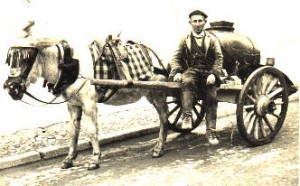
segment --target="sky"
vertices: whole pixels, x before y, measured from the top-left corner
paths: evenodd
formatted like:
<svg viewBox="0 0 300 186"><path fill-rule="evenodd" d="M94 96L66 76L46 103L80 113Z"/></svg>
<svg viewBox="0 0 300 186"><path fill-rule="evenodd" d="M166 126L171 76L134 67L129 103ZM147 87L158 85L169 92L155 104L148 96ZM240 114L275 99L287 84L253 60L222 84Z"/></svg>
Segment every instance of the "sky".
<svg viewBox="0 0 300 186"><path fill-rule="evenodd" d="M202 10L208 14L208 22L223 20L234 22L235 32L245 35L254 40L262 52L262 64L267 57L275 57L276 67L285 73L295 82L299 82L298 68L294 65L299 63L300 39L300 26L298 22L300 6L296 0L216 0L102 0L0 0L0 83L2 84L7 77L7 68L4 64L8 47L17 39L28 20L34 20L36 24L33 33L37 37L63 37L83 45L89 44L94 38L103 37L110 33L116 33L121 32L121 38L125 40L129 39L142 42L154 49L163 59L168 59L176 46L180 37L189 32L188 15L192 10L198 9ZM65 105L60 106L32 107L20 102L13 102L2 88L0 94L0 112L3 117L4 121L15 122L16 126L29 123L43 123L50 112L57 117L56 121L68 118ZM43 120L30 118L30 113L39 113ZM11 121L16 112L21 115L18 120Z"/></svg>
<svg viewBox="0 0 300 186"><path fill-rule="evenodd" d="M47 0L28 0L10 0L1 0L0 18L1 36L1 40L10 40L17 35L28 20L35 20L36 23L35 34L44 37L64 37L76 39L79 42L89 42L95 37L101 37L111 32L114 33L121 31L124 39L140 40L151 45L161 52L166 48L172 48L177 42L178 38L190 29L187 16L189 12L195 9L200 9L204 11L209 15L208 22L219 20L227 20L235 23L236 31L246 35L258 43L263 48L266 55L273 54L272 52L288 45L294 44L300 40L298 34L300 30L300 26L296 25L296 19L300 6L297 0L253 0L249 1L231 0L124 0Z"/></svg>

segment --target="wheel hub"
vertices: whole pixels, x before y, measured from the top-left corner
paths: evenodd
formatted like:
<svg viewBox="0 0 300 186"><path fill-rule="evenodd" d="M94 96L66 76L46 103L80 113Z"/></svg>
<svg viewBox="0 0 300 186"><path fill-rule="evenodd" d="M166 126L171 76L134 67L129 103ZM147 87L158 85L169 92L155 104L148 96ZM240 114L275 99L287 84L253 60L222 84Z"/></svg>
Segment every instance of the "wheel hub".
<svg viewBox="0 0 300 186"><path fill-rule="evenodd" d="M267 96L263 95L260 97L259 97L255 105L255 110L258 116L264 116L266 113L274 111L276 108L276 107L273 101L268 98Z"/></svg>

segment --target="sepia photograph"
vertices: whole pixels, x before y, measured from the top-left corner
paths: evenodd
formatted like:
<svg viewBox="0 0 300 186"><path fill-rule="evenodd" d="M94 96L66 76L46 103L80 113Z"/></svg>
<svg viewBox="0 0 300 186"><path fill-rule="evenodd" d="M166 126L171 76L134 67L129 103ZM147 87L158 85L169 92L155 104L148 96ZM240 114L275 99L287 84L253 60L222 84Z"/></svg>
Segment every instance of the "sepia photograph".
<svg viewBox="0 0 300 186"><path fill-rule="evenodd" d="M22 0L1 0L0 5L0 124L0 186L29 186L33 185L54 186L103 186L107 185L126 186L136 185L141 186L254 186L258 185L299 186L299 68L297 55L300 48L300 26L297 22L300 5L296 0L254 0L250 1L228 0Z"/></svg>

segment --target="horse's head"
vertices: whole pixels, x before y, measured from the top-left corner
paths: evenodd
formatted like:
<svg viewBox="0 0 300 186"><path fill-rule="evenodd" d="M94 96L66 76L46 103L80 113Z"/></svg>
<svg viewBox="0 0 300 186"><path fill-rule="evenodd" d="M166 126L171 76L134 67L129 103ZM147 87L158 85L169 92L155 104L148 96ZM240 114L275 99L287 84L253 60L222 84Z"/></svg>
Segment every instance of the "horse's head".
<svg viewBox="0 0 300 186"><path fill-rule="evenodd" d="M36 48L30 47L11 47L8 52L7 55L6 64L8 64L9 68L9 72L8 79L5 81L4 85L4 89L6 89L11 97L15 100L19 100L22 99L24 90L26 89L25 84L25 82L31 69L36 57L38 51Z"/></svg>

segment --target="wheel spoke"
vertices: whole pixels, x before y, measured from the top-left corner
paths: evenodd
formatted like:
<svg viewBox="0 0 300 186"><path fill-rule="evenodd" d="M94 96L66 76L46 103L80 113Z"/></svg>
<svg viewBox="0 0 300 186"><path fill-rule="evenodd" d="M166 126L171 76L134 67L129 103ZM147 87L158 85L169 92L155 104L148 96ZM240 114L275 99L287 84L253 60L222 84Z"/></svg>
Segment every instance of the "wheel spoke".
<svg viewBox="0 0 300 186"><path fill-rule="evenodd" d="M176 100L172 100L174 101L167 101L167 104L175 103L179 102Z"/></svg>
<svg viewBox="0 0 300 186"><path fill-rule="evenodd" d="M254 84L253 82L251 86L252 90L252 91L254 98L258 98L257 89L255 82Z"/></svg>
<svg viewBox="0 0 300 186"><path fill-rule="evenodd" d="M262 95L262 81L263 83L262 78L258 78L258 80L257 78L255 82L256 86L257 94L258 96Z"/></svg>
<svg viewBox="0 0 300 186"><path fill-rule="evenodd" d="M181 108L176 116L175 120L174 120L173 124L176 124L178 121L181 115Z"/></svg>
<svg viewBox="0 0 300 186"><path fill-rule="evenodd" d="M250 134L252 130L254 125L254 121L256 120L256 115L254 114L252 115L251 115L248 127L247 128L247 133Z"/></svg>
<svg viewBox="0 0 300 186"><path fill-rule="evenodd" d="M253 102L251 103L255 103L255 99L251 96L248 94L247 93L247 97Z"/></svg>
<svg viewBox="0 0 300 186"><path fill-rule="evenodd" d="M244 109L248 112L252 110L254 110L254 105L246 105L245 104Z"/></svg>
<svg viewBox="0 0 300 186"><path fill-rule="evenodd" d="M250 111L246 113L244 117L245 125L247 120L248 121L249 121L250 121L252 116L253 116L254 112L255 111ZM246 125L245 126L246 129L248 127L249 123L250 122L247 122L248 124Z"/></svg>
<svg viewBox="0 0 300 186"><path fill-rule="evenodd" d="M262 93L263 95L266 94L267 87L269 86L271 79L271 75L269 74L265 74L263 77L262 83L263 83L262 89Z"/></svg>
<svg viewBox="0 0 300 186"><path fill-rule="evenodd" d="M201 106L199 107L203 108L203 105L201 103L197 102L196 102L195 106Z"/></svg>
<svg viewBox="0 0 300 186"><path fill-rule="evenodd" d="M275 101L275 105L283 105L285 103L281 100L275 100L274 103Z"/></svg>
<svg viewBox="0 0 300 186"><path fill-rule="evenodd" d="M200 114L196 108L196 105L195 107L194 105L193 110L197 116L198 118Z"/></svg>
<svg viewBox="0 0 300 186"><path fill-rule="evenodd" d="M265 138L267 135L264 129L263 124L262 118L259 118L259 127L263 138Z"/></svg>
<svg viewBox="0 0 300 186"><path fill-rule="evenodd" d="M271 115L277 118L277 119L281 119L281 117L280 116L273 113L268 113Z"/></svg>
<svg viewBox="0 0 300 186"><path fill-rule="evenodd" d="M181 106L177 105L176 104L176 108L175 106L169 113L169 116L173 114L176 110L179 110L177 109Z"/></svg>
<svg viewBox="0 0 300 186"><path fill-rule="evenodd" d="M258 117L255 117L254 122L254 128L253 126L254 130L254 137L255 139L259 139L259 126L257 124Z"/></svg>
<svg viewBox="0 0 300 186"><path fill-rule="evenodd" d="M263 120L267 123L266 124L271 131L274 131L274 129L271 125L267 117L265 116L263 116Z"/></svg>
<svg viewBox="0 0 300 186"><path fill-rule="evenodd" d="M269 93L278 82L280 80L277 78L275 79L273 79L270 83L265 93L265 94L269 94Z"/></svg>
<svg viewBox="0 0 300 186"><path fill-rule="evenodd" d="M266 91L268 84L266 81L265 83L263 83L262 92L263 96L266 92Z"/></svg>
<svg viewBox="0 0 300 186"><path fill-rule="evenodd" d="M266 96L270 99L271 99L278 94L284 90L281 86L280 88L279 88L275 90Z"/></svg>

